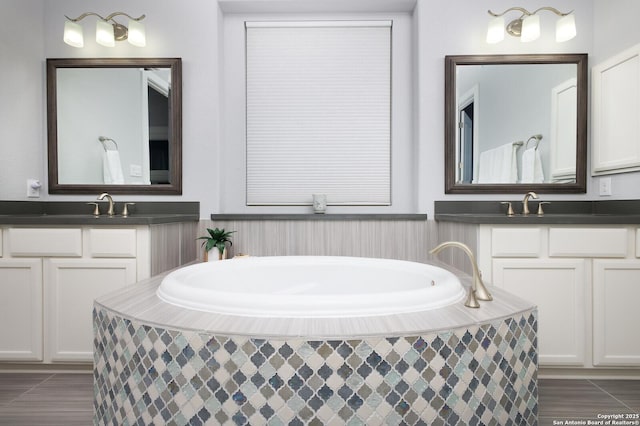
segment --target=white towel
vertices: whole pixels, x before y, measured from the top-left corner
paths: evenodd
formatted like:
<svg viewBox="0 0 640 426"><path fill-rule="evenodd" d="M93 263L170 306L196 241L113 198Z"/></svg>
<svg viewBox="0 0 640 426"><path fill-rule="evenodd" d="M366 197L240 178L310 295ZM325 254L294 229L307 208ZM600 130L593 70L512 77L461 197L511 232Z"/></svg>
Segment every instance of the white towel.
<svg viewBox="0 0 640 426"><path fill-rule="evenodd" d="M540 183L544 182L544 175L540 155L537 149L533 148L529 148L522 154L522 176L521 183Z"/></svg>
<svg viewBox="0 0 640 426"><path fill-rule="evenodd" d="M109 150L104 152L103 161L103 178L105 184L124 184L124 179L121 164L119 152L114 150Z"/></svg>
<svg viewBox="0 0 640 426"><path fill-rule="evenodd" d="M510 143L508 143L493 149L487 150L480 154L479 168L478 183L516 183L517 179L517 160L516 155L517 147Z"/></svg>

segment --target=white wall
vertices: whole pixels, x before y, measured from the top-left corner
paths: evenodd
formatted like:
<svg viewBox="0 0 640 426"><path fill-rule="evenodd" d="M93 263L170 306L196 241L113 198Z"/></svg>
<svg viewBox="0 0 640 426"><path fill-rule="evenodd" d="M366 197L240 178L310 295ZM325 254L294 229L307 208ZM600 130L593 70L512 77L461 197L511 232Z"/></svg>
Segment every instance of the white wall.
<svg viewBox="0 0 640 426"><path fill-rule="evenodd" d="M139 0L134 3L124 0L114 0L107 3L90 4L83 0L38 1L45 6L43 12L47 17L44 27L44 51L39 57L43 69L45 58L120 57L181 57L183 70L183 196L117 196L115 200L168 201L201 201L201 216L206 217L217 210L218 196L216 187L218 179L217 167L219 143L218 127L219 95L218 58L218 29L219 9L216 1L210 0L191 0L187 3L170 0ZM85 36L85 47L79 50L62 43L65 16L76 17L88 10L105 15L117 11L124 11L135 17L146 13L145 24L147 36L147 47L137 48L125 42L119 43L113 48L107 48L96 44L92 36L95 26L95 18L90 17L80 22L83 27ZM93 195L70 196L66 195L47 195L44 190L42 200L91 200ZM12 197L0 187L0 199L24 199L22 187L26 187L26 176L19 179L21 193ZM40 155L46 156L46 135L39 135ZM46 98L42 92L37 107L42 108ZM46 175L46 161L39 169L41 175ZM45 119L41 119L39 126L46 129ZM0 4L0 16L3 12L4 4ZM40 28L41 22L31 24Z"/></svg>
<svg viewBox="0 0 640 426"><path fill-rule="evenodd" d="M44 124L45 99L44 32L43 26L44 16L42 1L4 0L0 3L0 14L3 22L0 26L0 56L2 63L0 70L0 200L15 200L26 199L26 179L33 178L44 180L46 173L46 128Z"/></svg>
<svg viewBox="0 0 640 426"><path fill-rule="evenodd" d="M83 0L2 0L0 11L4 23L0 30L3 40L0 46L2 58L12 58L11 67L3 66L0 70L0 135L0 200L26 200L26 179L30 177L46 178L46 133L44 77L44 62L46 57L182 57L183 64L183 196L120 196L119 200L180 200L201 202L201 218L221 211L232 213L236 209L221 203L222 187L229 185L228 168L240 173L243 164L226 163L227 159L218 155L239 142L223 138L220 127L221 87L225 83L220 73L226 59L219 56L222 45L222 15L215 0L191 0L187 3L168 0L113 0L107 4L91 5ZM409 212L433 213L433 200L479 199L494 200L514 197L502 194L444 196L444 56L457 54L540 53L590 53L590 64L640 41L640 30L632 20L640 14L640 3L636 0L556 0L553 6L561 10L575 10L578 36L569 42L557 45L553 39L554 16L548 13L541 15L543 36L533 43L523 44L508 37L498 45L487 45L484 40L488 18L487 9L502 11L514 5L510 0L495 0L480 2L473 0L454 0L447 2L418 0L413 19L417 45L414 54L413 90L418 108L414 111L413 144L403 155L407 161L399 166L414 167L412 184L399 204ZM147 47L140 49L121 42L114 48L101 47L87 36L84 49L75 49L61 42L65 15L77 17L89 8L103 14L123 10L133 15L146 14ZM614 198L638 198L639 173L614 176L613 187ZM542 195L546 199L598 199L593 179L589 179L589 192L585 195ZM43 200L90 200L93 196L48 196L44 190ZM87 35L92 31L95 20L89 17L82 24ZM549 4L540 0L530 0L526 6L532 9ZM290 3L313 4L313 0L298 0ZM224 4L243 3L243 0L226 0ZM21 38L12 34L19 31L27 35ZM229 166L222 171L221 163Z"/></svg>
<svg viewBox="0 0 640 426"><path fill-rule="evenodd" d="M640 0L594 0L594 14L596 18L593 28L593 52L590 58L590 65L594 66L621 51L640 43L640 25L636 22L640 14ZM591 178L592 184L588 194L595 198L604 200L613 198L618 199L640 199L640 172L634 172ZM598 197L598 181L611 178L612 197ZM591 163L589 158L589 168Z"/></svg>
<svg viewBox="0 0 640 426"><path fill-rule="evenodd" d="M420 98L419 161L422 166L419 171L420 191L419 210L433 213L433 200L509 200L519 198L513 195L498 194L476 195L444 195L444 92L443 88L444 74L444 55L482 54L578 53L589 53L592 45L591 32L593 13L591 1L567 0L555 0L552 6L562 11L574 10L578 34L576 38L564 43L555 43L555 16L549 12L543 13L540 17L542 36L532 43L523 43L507 34L503 42L493 45L486 44L485 37L489 16L486 9L499 13L518 4L505 0L477 1L465 0L438 3L435 7L434 2L420 1L418 7L420 26L419 42ZM560 199L564 200L585 199L585 195L542 195L545 200ZM526 8L530 10L549 5L549 2L537 1L526 1ZM505 20L514 19L519 15L511 11Z"/></svg>
<svg viewBox="0 0 640 426"><path fill-rule="evenodd" d="M245 145L245 88L244 21L275 20L336 20L340 19L393 20L392 53L393 70L392 75L393 93L392 100L391 169L392 173L391 186L392 205L385 207L366 206L356 207L329 206L328 211L333 213L348 212L372 212L398 213L415 211L416 206L412 191L416 184L413 178L415 174L411 160L411 154L414 143L411 109L413 96L411 88L412 71L411 66L412 45L411 36L411 17L407 14L390 13L333 14L322 13L310 14L233 14L225 15L224 40L224 57L222 127L223 134L221 148L222 185L220 192L220 213L312 213L312 206L247 206L245 193L246 183L246 174L243 166L246 154Z"/></svg>

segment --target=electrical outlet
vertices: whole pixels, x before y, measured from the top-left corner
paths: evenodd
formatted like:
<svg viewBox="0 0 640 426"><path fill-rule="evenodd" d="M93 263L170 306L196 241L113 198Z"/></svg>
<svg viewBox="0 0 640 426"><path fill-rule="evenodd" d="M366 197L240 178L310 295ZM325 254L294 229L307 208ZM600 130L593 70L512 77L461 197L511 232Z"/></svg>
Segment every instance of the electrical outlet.
<svg viewBox="0 0 640 426"><path fill-rule="evenodd" d="M609 177L604 177L599 179L599 195L602 196L611 196L612 194L612 189L611 178Z"/></svg>
<svg viewBox="0 0 640 426"><path fill-rule="evenodd" d="M27 197L32 198L39 198L40 196L40 192L41 184L39 180L37 179L28 179L27 182Z"/></svg>

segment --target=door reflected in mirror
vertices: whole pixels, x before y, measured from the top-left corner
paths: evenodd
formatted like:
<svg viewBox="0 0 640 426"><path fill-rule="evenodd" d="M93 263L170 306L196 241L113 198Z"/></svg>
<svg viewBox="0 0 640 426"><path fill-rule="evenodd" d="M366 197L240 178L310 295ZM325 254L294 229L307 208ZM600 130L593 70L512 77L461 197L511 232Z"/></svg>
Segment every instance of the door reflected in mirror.
<svg viewBox="0 0 640 426"><path fill-rule="evenodd" d="M533 189L546 192L586 192L586 55L496 55L490 56L446 56L445 153L446 193L499 192L520 192Z"/></svg>
<svg viewBox="0 0 640 426"><path fill-rule="evenodd" d="M146 193L181 194L181 80L180 59L48 59L49 193L93 193L101 191L116 193Z"/></svg>

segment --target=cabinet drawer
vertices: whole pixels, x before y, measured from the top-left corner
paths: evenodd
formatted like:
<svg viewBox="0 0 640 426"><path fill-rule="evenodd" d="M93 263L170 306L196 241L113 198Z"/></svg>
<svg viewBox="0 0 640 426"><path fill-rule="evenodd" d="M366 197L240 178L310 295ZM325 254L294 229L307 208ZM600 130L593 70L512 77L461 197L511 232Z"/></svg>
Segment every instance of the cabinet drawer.
<svg viewBox="0 0 640 426"><path fill-rule="evenodd" d="M82 234L81 229L63 228L9 228L5 238L8 238L8 251L10 255L15 257L26 256L30 257L37 256L50 257L48 256L65 257L78 257L82 256Z"/></svg>
<svg viewBox="0 0 640 426"><path fill-rule="evenodd" d="M627 237L628 233L627 229L605 228L551 228L549 231L549 255L559 257L604 257L608 258L617 257L626 257L627 251Z"/></svg>
<svg viewBox="0 0 640 426"><path fill-rule="evenodd" d="M112 257L131 258L136 257L136 229L110 229L91 229L88 231L89 249L89 255L95 258Z"/></svg>
<svg viewBox="0 0 640 426"><path fill-rule="evenodd" d="M513 228L496 228L492 229L492 257L539 257L541 250L541 234L542 230L539 228Z"/></svg>

